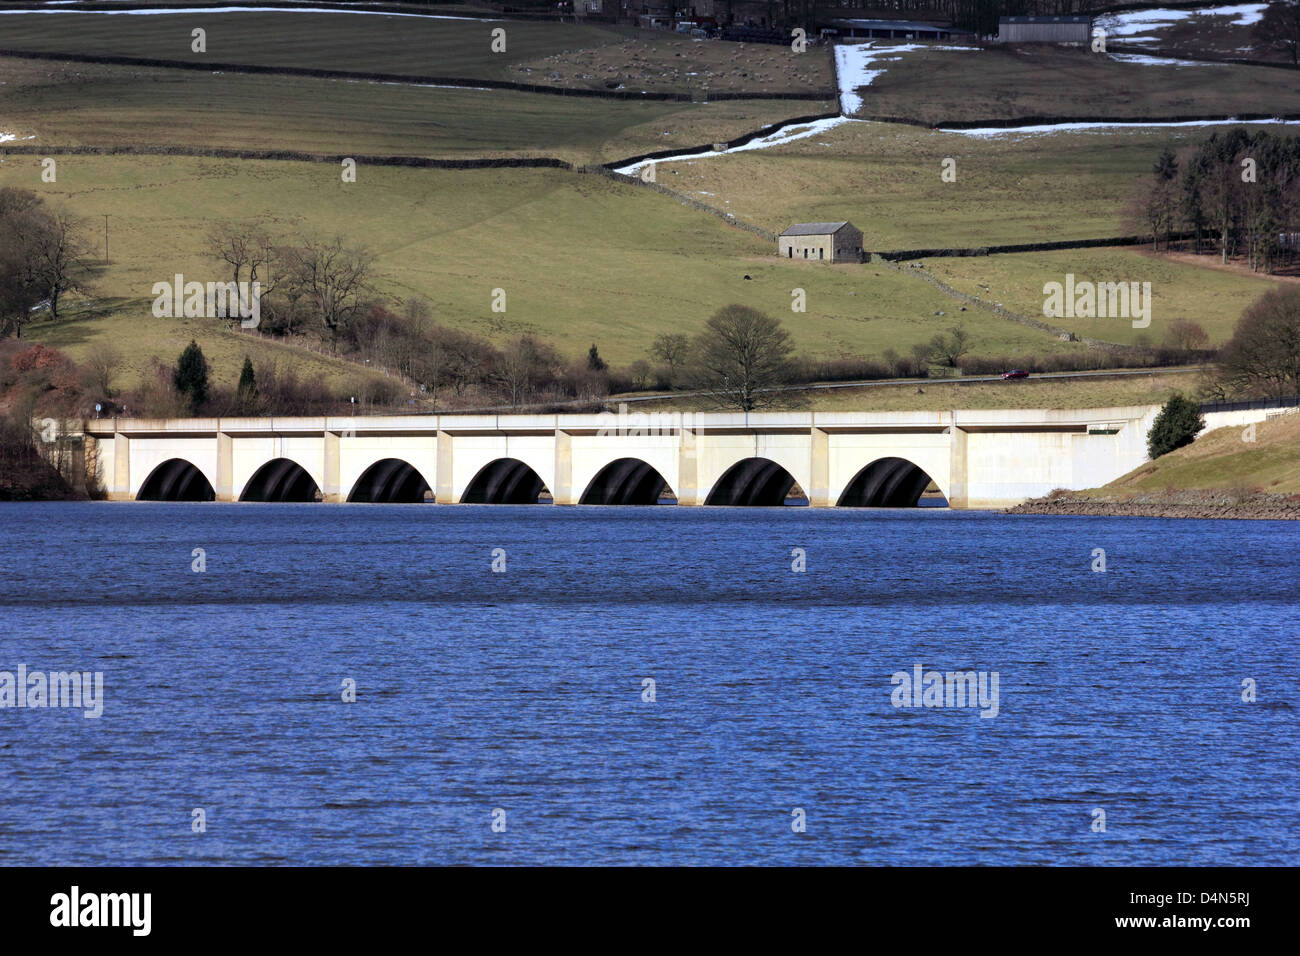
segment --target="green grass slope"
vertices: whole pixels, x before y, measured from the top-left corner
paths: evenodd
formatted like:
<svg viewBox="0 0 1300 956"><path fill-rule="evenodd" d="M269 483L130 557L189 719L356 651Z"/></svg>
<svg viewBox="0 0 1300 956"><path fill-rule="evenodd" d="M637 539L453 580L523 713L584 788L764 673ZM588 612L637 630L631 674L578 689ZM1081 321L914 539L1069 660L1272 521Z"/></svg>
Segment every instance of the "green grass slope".
<svg viewBox="0 0 1300 956"><path fill-rule="evenodd" d="M958 290L1087 337L1126 344L1161 343L1171 323L1178 318L1194 321L1204 327L1214 347L1227 341L1244 309L1283 280L1258 274L1227 272L1155 254L1144 247L1110 247L924 260L924 266L944 282ZM1151 283L1150 327L1136 329L1128 318L1045 318L1043 286L1050 281L1065 284L1067 274L1074 274L1075 281Z"/></svg>
<svg viewBox="0 0 1300 956"><path fill-rule="evenodd" d="M1225 427L1204 434L1193 443L1150 462L1090 494L1099 497L1171 490L1255 490L1273 494L1300 494L1300 413L1292 413L1254 425L1253 436L1244 427Z"/></svg>
<svg viewBox="0 0 1300 956"><path fill-rule="evenodd" d="M791 222L849 219L864 231L867 249L945 248L1106 237L1133 232L1122 215L1140 177L1147 174L1166 145L1176 151L1208 137L1211 127L1001 136L988 139L889 124L855 122L775 148L660 164L658 181L722 207L742 218L778 232ZM944 159L955 161L956 181L941 180Z"/></svg>
<svg viewBox="0 0 1300 956"><path fill-rule="evenodd" d="M34 188L87 219L89 237L99 244L104 213L110 216L112 264L97 278L92 296L106 316L62 324L34 323L28 333L79 352L101 339L145 350L176 321L150 316L151 286L179 272L199 281L224 278L224 269L203 254L203 236L214 223L258 221L274 234L343 235L377 254L377 288L394 299L427 298L440 321L502 341L527 332L545 336L570 355L583 354L594 341L607 359L620 364L644 357L659 332L694 332L721 306L738 301L782 318L802 352L823 357L878 356L889 347L903 353L960 320L971 330L977 352L1004 354L1083 348L977 310L961 313L958 303L916 278L871 265L831 265L780 260L771 244L651 190L598 177L552 170L448 171L360 166L356 183L343 183L333 164L156 157L60 157L57 183L41 184L37 156L9 156L0 168L0 184ZM493 289L506 290L507 313L491 312ZM806 293L807 312L792 313L792 289Z"/></svg>

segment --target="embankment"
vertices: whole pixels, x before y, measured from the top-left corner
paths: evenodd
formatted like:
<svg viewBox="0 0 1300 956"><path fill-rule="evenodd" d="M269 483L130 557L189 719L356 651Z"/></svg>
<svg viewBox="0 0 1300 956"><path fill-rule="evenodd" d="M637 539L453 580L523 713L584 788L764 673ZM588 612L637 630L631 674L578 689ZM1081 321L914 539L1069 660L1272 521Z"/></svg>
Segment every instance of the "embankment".
<svg viewBox="0 0 1300 956"><path fill-rule="evenodd" d="M1252 424L1222 427L1205 433L1194 442L1149 462L1103 487L1076 491L1058 490L1045 497L1028 501L1007 511L1012 514L1027 514L1246 519L1300 519L1300 412L1293 409L1264 412L1270 417Z"/></svg>
<svg viewBox="0 0 1300 956"><path fill-rule="evenodd" d="M1071 492L1057 492L1045 498L1035 499L1007 510L1009 514L1217 519L1300 520L1300 495L1273 494L1244 491L1188 491L1156 492L1119 498L1083 497Z"/></svg>

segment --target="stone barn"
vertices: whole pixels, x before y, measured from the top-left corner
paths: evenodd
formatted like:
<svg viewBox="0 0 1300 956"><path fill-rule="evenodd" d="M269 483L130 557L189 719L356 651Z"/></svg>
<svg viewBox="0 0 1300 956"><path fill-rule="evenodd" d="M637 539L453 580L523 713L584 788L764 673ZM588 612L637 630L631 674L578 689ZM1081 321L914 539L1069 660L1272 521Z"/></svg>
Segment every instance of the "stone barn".
<svg viewBox="0 0 1300 956"><path fill-rule="evenodd" d="M863 233L847 221L832 222L796 223L784 231L778 238L779 255L786 258L839 262L859 262L863 260Z"/></svg>
<svg viewBox="0 0 1300 956"><path fill-rule="evenodd" d="M1004 16L999 18L998 41L1006 43L1039 43L1090 44L1092 17L1085 15L1067 15L1063 16Z"/></svg>

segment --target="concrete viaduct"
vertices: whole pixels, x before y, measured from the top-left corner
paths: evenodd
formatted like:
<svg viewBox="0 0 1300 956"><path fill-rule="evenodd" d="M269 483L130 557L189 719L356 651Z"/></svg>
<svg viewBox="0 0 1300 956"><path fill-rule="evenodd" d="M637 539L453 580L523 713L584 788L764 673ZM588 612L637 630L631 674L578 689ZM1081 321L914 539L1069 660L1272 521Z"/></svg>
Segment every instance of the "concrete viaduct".
<svg viewBox="0 0 1300 956"><path fill-rule="evenodd" d="M101 419L84 423L88 472L96 475L112 500L158 500L495 503L645 504L674 499L679 505L778 505L802 489L812 506L915 506L931 481L953 509L1001 508L1056 489L1101 486L1146 461L1145 439L1158 405L1080 410L1005 410L909 412L639 413L559 415L441 415L188 419Z"/></svg>

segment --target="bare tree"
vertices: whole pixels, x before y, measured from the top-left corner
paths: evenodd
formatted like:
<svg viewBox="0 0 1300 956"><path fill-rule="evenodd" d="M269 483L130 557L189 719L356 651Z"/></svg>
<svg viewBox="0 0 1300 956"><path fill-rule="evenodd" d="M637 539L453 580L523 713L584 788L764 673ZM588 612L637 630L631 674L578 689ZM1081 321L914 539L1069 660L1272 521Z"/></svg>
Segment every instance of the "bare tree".
<svg viewBox="0 0 1300 956"><path fill-rule="evenodd" d="M628 368L628 374L632 387L636 390L646 390L650 376L651 370L649 363L642 358L633 362Z"/></svg>
<svg viewBox="0 0 1300 956"><path fill-rule="evenodd" d="M947 334L939 333L930 342L931 355L936 361L953 368L957 368L962 357L970 351L971 343L969 333L961 326L953 326Z"/></svg>
<svg viewBox="0 0 1300 956"><path fill-rule="evenodd" d="M48 302L51 319L58 320L60 301L65 293L77 288L84 271L83 258L88 247L81 234L80 222L63 212L45 212L44 214L30 217L28 221L31 225L29 237L32 258L31 267L34 281Z"/></svg>
<svg viewBox="0 0 1300 956"><path fill-rule="evenodd" d="M272 244L268 236L253 225L237 223L225 223L211 229L205 239L206 249L212 257L220 260L230 267L233 281L237 284L242 281L254 282L260 279L265 286L268 278L267 272L271 256Z"/></svg>
<svg viewBox="0 0 1300 956"><path fill-rule="evenodd" d="M115 393L113 383L123 364L123 357L112 345L101 345L83 363L86 372L88 388L100 398L111 399Z"/></svg>
<svg viewBox="0 0 1300 956"><path fill-rule="evenodd" d="M81 236L78 222L63 212L46 208L40 197L28 190L4 189L0 191L0 320L20 338L23 326L36 306L45 305L53 319L59 318L59 306L64 294L78 286L85 271L83 258L87 247Z"/></svg>
<svg viewBox="0 0 1300 956"><path fill-rule="evenodd" d="M670 378L675 378L678 372L686 362L689 352L689 338L684 334L665 333L657 336L652 345L651 352L653 356L665 364L668 368Z"/></svg>
<svg viewBox="0 0 1300 956"><path fill-rule="evenodd" d="M1289 286L1265 294L1247 309L1237 323L1232 338L1219 352L1219 379L1222 393L1228 395L1266 395L1270 397L1284 397L1300 393L1300 288Z"/></svg>
<svg viewBox="0 0 1300 956"><path fill-rule="evenodd" d="M730 305L721 309L711 317L693 343L691 358L692 376L698 387L710 393L719 405L749 411L788 396L779 396L775 389L793 379L792 348L789 334L778 321L754 309L740 305Z"/></svg>
<svg viewBox="0 0 1300 956"><path fill-rule="evenodd" d="M345 246L341 236L326 242L306 240L300 245L281 249L281 283L289 285L311 308L335 351L340 336L365 306L364 296L370 289L369 278L374 259L363 248Z"/></svg>
<svg viewBox="0 0 1300 956"><path fill-rule="evenodd" d="M918 343L911 348L912 363L914 374L918 377L928 377L928 373L931 362L932 348L930 344Z"/></svg>
<svg viewBox="0 0 1300 956"><path fill-rule="evenodd" d="M540 342L531 336L526 335L510 343L503 351L496 361L492 376L493 381L500 387L511 406L518 407L537 394L542 387L554 381L558 375L560 364L559 356L551 346Z"/></svg>
<svg viewBox="0 0 1300 956"><path fill-rule="evenodd" d="M1208 347L1209 337L1201 325L1193 321L1183 318L1176 318L1170 322L1165 335L1166 344L1173 348L1184 350L1203 349Z"/></svg>

